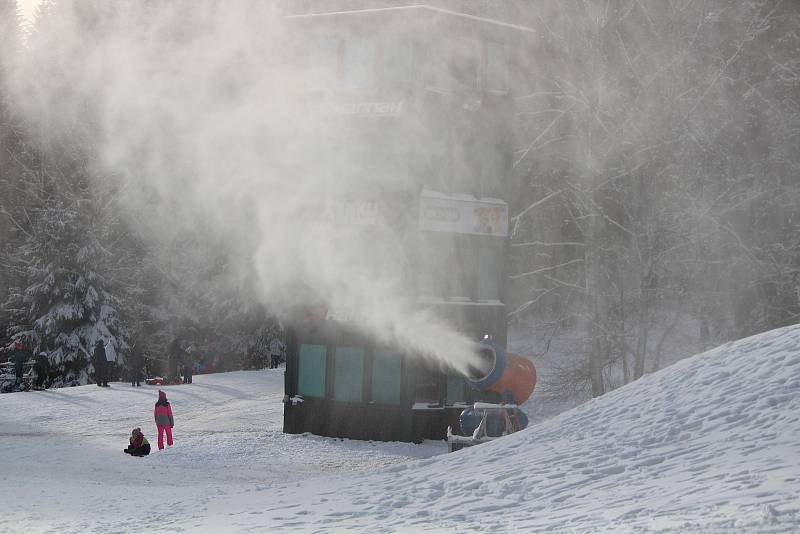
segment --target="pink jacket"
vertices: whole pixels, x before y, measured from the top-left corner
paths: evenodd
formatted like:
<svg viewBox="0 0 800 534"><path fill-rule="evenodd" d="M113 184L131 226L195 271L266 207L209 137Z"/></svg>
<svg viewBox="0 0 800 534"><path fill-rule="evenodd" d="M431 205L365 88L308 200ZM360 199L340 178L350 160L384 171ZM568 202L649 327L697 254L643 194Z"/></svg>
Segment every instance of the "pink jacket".
<svg viewBox="0 0 800 534"><path fill-rule="evenodd" d="M159 405L157 404L154 409L154 416L157 426L166 426L173 427L174 423L173 414L171 409L171 405Z"/></svg>

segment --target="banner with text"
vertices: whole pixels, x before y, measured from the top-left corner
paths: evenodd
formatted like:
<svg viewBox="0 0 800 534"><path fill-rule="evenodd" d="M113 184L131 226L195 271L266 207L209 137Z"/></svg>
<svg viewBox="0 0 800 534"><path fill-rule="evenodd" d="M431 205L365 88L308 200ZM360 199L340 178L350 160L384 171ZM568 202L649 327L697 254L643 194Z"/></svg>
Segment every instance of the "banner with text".
<svg viewBox="0 0 800 534"><path fill-rule="evenodd" d="M455 197L429 192L423 192L420 197L419 211L419 229L431 231L504 237L508 235L508 205L500 199L486 199L480 200L467 197Z"/></svg>

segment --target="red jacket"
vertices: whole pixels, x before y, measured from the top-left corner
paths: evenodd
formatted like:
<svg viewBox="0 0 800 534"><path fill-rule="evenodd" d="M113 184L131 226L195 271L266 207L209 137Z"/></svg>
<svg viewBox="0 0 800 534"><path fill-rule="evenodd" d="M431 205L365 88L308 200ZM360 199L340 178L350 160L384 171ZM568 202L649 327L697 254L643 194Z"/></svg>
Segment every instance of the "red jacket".
<svg viewBox="0 0 800 534"><path fill-rule="evenodd" d="M165 426L174 427L174 423L173 414L171 409L171 405L156 404L154 411L154 416L157 426Z"/></svg>

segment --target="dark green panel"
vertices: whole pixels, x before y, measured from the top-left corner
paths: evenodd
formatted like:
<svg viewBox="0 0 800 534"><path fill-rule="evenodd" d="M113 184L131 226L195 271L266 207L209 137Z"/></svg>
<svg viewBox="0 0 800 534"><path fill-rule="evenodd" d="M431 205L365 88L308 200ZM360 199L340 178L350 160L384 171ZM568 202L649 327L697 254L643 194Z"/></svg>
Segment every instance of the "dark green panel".
<svg viewBox="0 0 800 534"><path fill-rule="evenodd" d="M448 376L447 379L446 404L451 404L455 403L466 402L465 385L464 377L459 376Z"/></svg>
<svg viewBox="0 0 800 534"><path fill-rule="evenodd" d="M373 357L372 382L372 401L376 403L385 404L400 404L401 394L401 379L402 359L400 353L389 351L381 351L375 350Z"/></svg>
<svg viewBox="0 0 800 534"><path fill-rule="evenodd" d="M314 397L325 397L326 352L326 346L314 344L301 344L299 351L298 382L298 394Z"/></svg>
<svg viewBox="0 0 800 534"><path fill-rule="evenodd" d="M364 350L360 348L350 347L337 347L334 360L335 364L334 369L333 398L338 401L359 402L363 401L364 359Z"/></svg>

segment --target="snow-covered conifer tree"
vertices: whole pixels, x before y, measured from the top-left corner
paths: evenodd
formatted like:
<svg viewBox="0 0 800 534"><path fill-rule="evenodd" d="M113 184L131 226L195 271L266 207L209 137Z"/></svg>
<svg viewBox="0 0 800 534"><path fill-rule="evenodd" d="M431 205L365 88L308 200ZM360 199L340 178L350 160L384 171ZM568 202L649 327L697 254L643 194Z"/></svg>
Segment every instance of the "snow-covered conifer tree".
<svg viewBox="0 0 800 534"><path fill-rule="evenodd" d="M30 235L16 259L25 267L27 285L12 292L8 305L15 313L13 329L16 336L23 336L31 340L34 350L47 350L56 373L54 385L88 384L93 369L91 358L92 348L98 339L110 340L119 348L127 348L126 331L120 320L119 301L109 290L107 279L99 272L108 255L95 236L86 210L79 209L86 201L71 204L61 198L47 200L37 215Z"/></svg>

